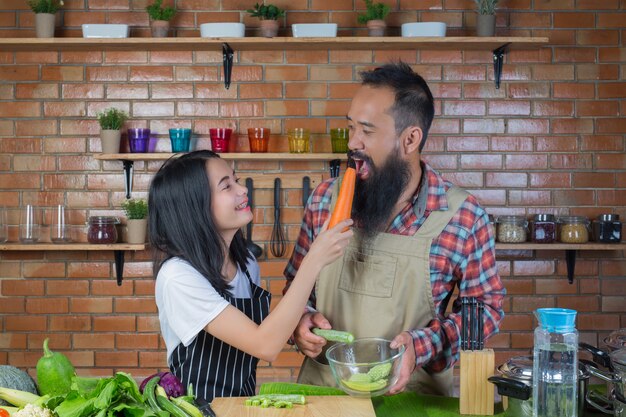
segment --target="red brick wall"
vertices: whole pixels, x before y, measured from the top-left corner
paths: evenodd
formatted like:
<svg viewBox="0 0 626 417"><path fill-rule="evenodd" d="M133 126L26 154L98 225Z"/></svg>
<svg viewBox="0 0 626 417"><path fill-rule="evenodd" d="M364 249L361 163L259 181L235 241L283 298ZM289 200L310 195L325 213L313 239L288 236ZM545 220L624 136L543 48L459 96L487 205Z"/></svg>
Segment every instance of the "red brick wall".
<svg viewBox="0 0 626 417"><path fill-rule="evenodd" d="M166 128L190 125L206 146L209 127L228 126L240 134L239 147L246 149L245 130L254 124L272 127L274 149L285 150L284 132L291 126L311 127L316 151L329 149L328 128L342 126L360 70L398 58L411 64L428 80L436 97L437 116L424 157L450 179L474 192L492 214L570 213L593 217L602 212L616 212L626 219L626 82L625 7L624 0L539 2L502 0L498 15L497 35L548 36L550 45L539 50L511 52L506 58L501 89L494 89L491 53L470 51L265 51L237 53L231 89L223 88L220 52L0 52L0 204L15 210L28 202L47 207L62 203L72 209L75 225L91 214L120 214L119 205L125 196L120 162L99 162L90 155L100 150L95 112L112 105L126 109L133 116L127 126L148 126L160 134L158 150L169 151ZM109 375L112 370L127 370L140 377L165 366L164 346L159 336L149 252L127 254L124 285L116 286L112 252L0 252L0 362L33 370L44 337L51 337L51 348L67 353L81 374ZM499 254L499 269L509 292L502 332L489 341L497 350L499 362L512 354L527 352L532 345L533 309L544 306L572 307L580 311L578 326L583 340L597 345L610 330L626 326L626 262L622 251L579 253L574 284L567 284L564 254L560 251L515 251ZM58 36L80 36L80 23L124 22L133 25L133 36L148 35L145 1L89 1L90 9L83 10L83 1L66 0ZM284 187L282 215L291 243L297 234L301 215L300 176L327 177L328 164L320 162L239 162L235 165L242 177L265 174L268 179L289 173L292 180ZM399 24L417 19L447 21L450 35L473 35L474 14L472 1L398 1L388 21L397 35ZM242 18L249 26L257 24L242 12L254 2L181 0L174 24L179 36L196 36L199 23ZM356 22L353 1L276 1L290 10L285 22L338 21L341 35L364 34ZM4 0L0 12L0 37L33 37L33 17L24 0ZM267 249L272 225L272 193L268 184L256 192L254 239ZM274 364L260 363L260 378L285 380L295 377L301 357L288 347ZM260 261L264 283L279 299L285 260L270 257ZM135 196L145 196L149 181L160 162L135 163Z"/></svg>

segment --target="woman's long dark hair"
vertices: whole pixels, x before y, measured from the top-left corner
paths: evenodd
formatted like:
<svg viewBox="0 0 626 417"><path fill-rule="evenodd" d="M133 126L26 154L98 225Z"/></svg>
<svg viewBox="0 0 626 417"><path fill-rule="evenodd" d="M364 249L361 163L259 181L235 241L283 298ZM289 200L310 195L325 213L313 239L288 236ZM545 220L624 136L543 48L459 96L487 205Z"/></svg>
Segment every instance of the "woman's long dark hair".
<svg viewBox="0 0 626 417"><path fill-rule="evenodd" d="M205 150L190 153L167 160L153 178L150 186L148 199L149 211L149 240L154 249L154 276L156 277L164 262L173 257L178 257L188 262L207 279L220 294L230 294L231 287L226 281L221 271L225 261L223 249L226 243L218 232L211 210L211 191L207 169L208 160L220 157L215 152ZM244 271L248 257L252 258L248 250L241 230L237 230L229 249L229 257Z"/></svg>

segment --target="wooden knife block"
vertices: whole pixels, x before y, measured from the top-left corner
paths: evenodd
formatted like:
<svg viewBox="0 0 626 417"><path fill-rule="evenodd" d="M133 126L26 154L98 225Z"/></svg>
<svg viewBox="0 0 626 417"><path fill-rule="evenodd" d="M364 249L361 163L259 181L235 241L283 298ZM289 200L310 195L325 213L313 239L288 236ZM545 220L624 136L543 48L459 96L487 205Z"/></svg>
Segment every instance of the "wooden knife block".
<svg viewBox="0 0 626 417"><path fill-rule="evenodd" d="M488 378L494 374L495 366L494 350L490 349L485 349L474 351L460 351L460 414L465 415L494 415L494 402L495 388L493 384L488 381Z"/></svg>

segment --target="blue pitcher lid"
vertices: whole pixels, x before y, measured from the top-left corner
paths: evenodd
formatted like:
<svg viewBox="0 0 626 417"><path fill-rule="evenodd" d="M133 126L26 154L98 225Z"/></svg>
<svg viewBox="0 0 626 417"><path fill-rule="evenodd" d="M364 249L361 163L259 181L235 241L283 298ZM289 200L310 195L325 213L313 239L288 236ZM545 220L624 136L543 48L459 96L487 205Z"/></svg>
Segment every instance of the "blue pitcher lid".
<svg viewBox="0 0 626 417"><path fill-rule="evenodd" d="M536 310L535 314L542 329L546 330L550 332L563 333L570 332L575 330L575 323L577 311L572 309L556 308L541 308Z"/></svg>

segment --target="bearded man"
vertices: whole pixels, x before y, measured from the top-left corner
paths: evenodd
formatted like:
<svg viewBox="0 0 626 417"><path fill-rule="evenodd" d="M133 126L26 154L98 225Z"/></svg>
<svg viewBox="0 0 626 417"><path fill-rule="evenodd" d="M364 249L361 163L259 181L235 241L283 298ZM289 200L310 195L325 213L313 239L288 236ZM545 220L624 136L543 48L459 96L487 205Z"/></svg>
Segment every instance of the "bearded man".
<svg viewBox="0 0 626 417"><path fill-rule="evenodd" d="M420 158L434 115L433 98L427 83L405 63L395 63L361 73L362 84L354 96L347 118L350 132L349 155L356 163L357 181L352 212L354 236L343 257L325 268L320 275L309 305L293 335L293 340L305 357L297 382L320 385L336 385L324 356L326 340L312 333L312 327L349 331L356 337L381 337L392 340L392 347L406 346L400 377L389 393L393 394L406 389L425 394L452 395L452 368L460 355L460 301L455 301L451 312L445 312L455 288L459 288L459 297L475 297L484 303L483 329L485 339L496 332L503 317L502 303L505 292L496 268L494 234L486 212L472 195L448 182ZM285 272L287 290L303 258L332 211L339 181L333 178L320 184L312 194L306 208L299 237Z"/></svg>

